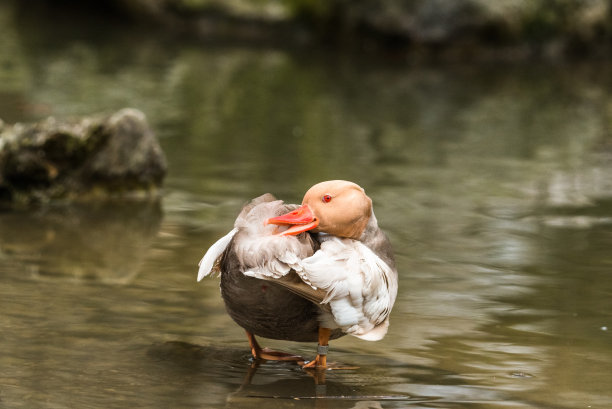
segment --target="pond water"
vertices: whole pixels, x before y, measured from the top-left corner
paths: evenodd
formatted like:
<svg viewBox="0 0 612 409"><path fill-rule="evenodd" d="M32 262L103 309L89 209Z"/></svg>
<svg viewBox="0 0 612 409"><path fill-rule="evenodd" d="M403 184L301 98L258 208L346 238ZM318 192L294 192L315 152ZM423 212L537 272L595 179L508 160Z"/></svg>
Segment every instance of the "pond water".
<svg viewBox="0 0 612 409"><path fill-rule="evenodd" d="M129 105L145 111L167 154L170 169L160 203L123 202L52 206L0 212L0 407L13 408L230 408L612 408L612 78L606 64L418 65L305 50L297 51L190 43L90 20L69 28L63 20L12 8L10 2L0 6L0 119L10 122L114 111ZM360 368L326 372L325 384L291 364L251 363L245 334L225 313L216 278L196 283L197 262L209 245L229 230L244 201L268 191L289 202L299 202L306 189L318 181L337 178L357 181L372 197L379 222L394 244L400 276L400 289L387 337L376 344L348 337L332 342L329 359ZM267 345L312 357L315 345L262 340Z"/></svg>

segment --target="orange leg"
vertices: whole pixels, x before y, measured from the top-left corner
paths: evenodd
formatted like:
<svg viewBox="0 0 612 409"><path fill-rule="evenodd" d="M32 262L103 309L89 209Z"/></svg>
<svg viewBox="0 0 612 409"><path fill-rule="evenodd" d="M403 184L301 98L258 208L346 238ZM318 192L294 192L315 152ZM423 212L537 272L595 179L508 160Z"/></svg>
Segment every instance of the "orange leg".
<svg viewBox="0 0 612 409"><path fill-rule="evenodd" d="M302 367L305 368L326 369L327 367L327 353L329 340L331 332L331 329L327 328L321 328L320 326L318 336L318 353L315 359Z"/></svg>
<svg viewBox="0 0 612 409"><path fill-rule="evenodd" d="M251 349L252 355L255 359L271 360L280 361L297 361L302 362L306 360L303 357L296 355L279 351L272 350L268 348L262 348L258 343L253 333L246 331L247 338L248 338Z"/></svg>

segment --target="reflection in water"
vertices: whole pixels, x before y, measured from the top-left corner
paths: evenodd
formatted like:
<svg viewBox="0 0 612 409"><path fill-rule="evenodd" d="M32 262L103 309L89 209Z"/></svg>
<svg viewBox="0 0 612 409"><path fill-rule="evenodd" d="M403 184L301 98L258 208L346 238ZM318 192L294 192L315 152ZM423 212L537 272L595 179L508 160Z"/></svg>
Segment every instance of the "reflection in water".
<svg viewBox="0 0 612 409"><path fill-rule="evenodd" d="M457 375L427 367L403 364L384 359L370 362L359 370L335 370L319 372L305 372L293 363L250 362L244 350L196 345L180 342L168 342L151 346L147 352L148 356L176 377L197 379L198 390L213 388L219 384L219 377L231 378L232 382L226 382L225 407L254 408L258 407L275 408L293 407L302 408L329 408L364 409L414 407L436 407L440 405L471 404L489 404L496 408L495 403L515 399L509 395L503 395L491 390L462 385ZM400 379L422 394L384 394L388 389L387 380ZM418 385L423 378L435 384L430 386Z"/></svg>
<svg viewBox="0 0 612 409"><path fill-rule="evenodd" d="M11 83L0 82L0 118L11 121L39 119L43 112L18 107L45 107L60 116L115 110L130 104L147 112L167 154L170 170L161 214L159 205L120 204L54 207L0 213L0 403L9 407L290 407L541 408L610 407L611 349L612 249L612 86L606 65L416 67L326 55L214 47L158 41L131 31L88 37L56 32L52 21L12 24L0 5L0 21L7 21L0 51L1 72ZM326 373L324 392L310 375L291 365L262 363L253 372L243 332L226 316L215 279L195 285L196 264L205 249L230 228L242 203L267 191L294 203L313 182L335 178L356 180L374 199L379 221L395 245L401 287L387 338L375 344L345 337L333 343L333 358L361 369ZM309 355L314 346L270 341L267 346Z"/></svg>
<svg viewBox="0 0 612 409"><path fill-rule="evenodd" d="M148 249L160 226L162 214L160 202L110 202L63 205L35 210L8 211L0 212L0 255L11 263L13 267L27 272L31 276L42 280L49 278L56 280L61 277L72 280L93 280L105 283L124 284L129 283L140 271Z"/></svg>

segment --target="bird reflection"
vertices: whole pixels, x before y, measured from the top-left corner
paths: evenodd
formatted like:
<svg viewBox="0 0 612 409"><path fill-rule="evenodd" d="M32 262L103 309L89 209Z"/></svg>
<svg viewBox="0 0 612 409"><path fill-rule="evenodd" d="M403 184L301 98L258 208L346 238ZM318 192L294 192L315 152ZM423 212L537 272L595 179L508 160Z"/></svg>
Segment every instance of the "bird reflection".
<svg viewBox="0 0 612 409"><path fill-rule="evenodd" d="M292 397L295 400L305 400L309 399L313 401L315 409L327 409L328 407L354 409L382 409L381 403L377 401L365 401L359 400L355 402L358 397L354 397L350 395L328 395L326 379L326 370L311 370L306 372L313 377L313 384L308 384L308 382L303 382L305 386L314 386L313 393ZM260 362L253 362L246 375L245 381L239 390L228 399L228 403L233 401L236 396L247 393L246 397L279 398L281 396L258 396L253 394L253 386L251 382L259 366ZM287 385L277 382L272 385L276 391L283 391ZM337 382L333 382L331 387L340 389L341 384ZM338 403L342 398L347 402ZM291 397L285 397L286 399Z"/></svg>
<svg viewBox="0 0 612 409"><path fill-rule="evenodd" d="M204 346L175 341L154 345L148 349L148 354L158 364L163 361L167 371L173 371L173 378L182 376L189 379L189 383L197 394L204 390L211 390L211 385L222 386L227 392L225 401L227 407L255 407L259 399L267 408L272 399L282 406L284 402L291 402L291 407L311 407L322 409L330 407L342 409L376 409L381 408L379 400L391 398L370 393L369 387L363 385L363 379L355 379L356 373L352 371L316 370L305 370L293 363L267 362L263 360L253 360L243 348ZM348 380L350 384L343 383L340 379Z"/></svg>
<svg viewBox="0 0 612 409"><path fill-rule="evenodd" d="M353 409L383 409L379 401L359 400L363 396L354 396L354 389L335 381L326 381L328 370L321 369L317 370L313 369L304 371L307 376L300 379L277 379L271 383L261 384L254 383L253 381L258 370L265 361L259 360L252 362L248 369L243 382L238 390L228 395L227 404L232 406L245 400L262 399L270 399L304 401L311 401L314 409L327 409L327 407Z"/></svg>

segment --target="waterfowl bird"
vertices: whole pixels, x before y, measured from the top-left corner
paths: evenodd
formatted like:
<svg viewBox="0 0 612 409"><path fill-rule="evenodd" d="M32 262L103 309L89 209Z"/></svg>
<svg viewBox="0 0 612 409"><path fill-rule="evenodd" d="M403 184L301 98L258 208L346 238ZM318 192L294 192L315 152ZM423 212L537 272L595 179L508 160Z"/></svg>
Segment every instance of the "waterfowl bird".
<svg viewBox="0 0 612 409"><path fill-rule="evenodd" d="M349 181L333 180L316 184L306 192L301 206L286 204L269 194L258 197L245 206L235 221L234 229L211 246L200 262L198 281L212 272L220 273L220 290L229 315L246 331L254 359L305 361L299 356L260 347L255 336L275 339L319 343L316 358L303 367L325 368L329 340L348 334L366 340L375 341L384 338L389 325L389 316L397 294L398 280L390 242L378 226L371 200L360 186Z"/></svg>

